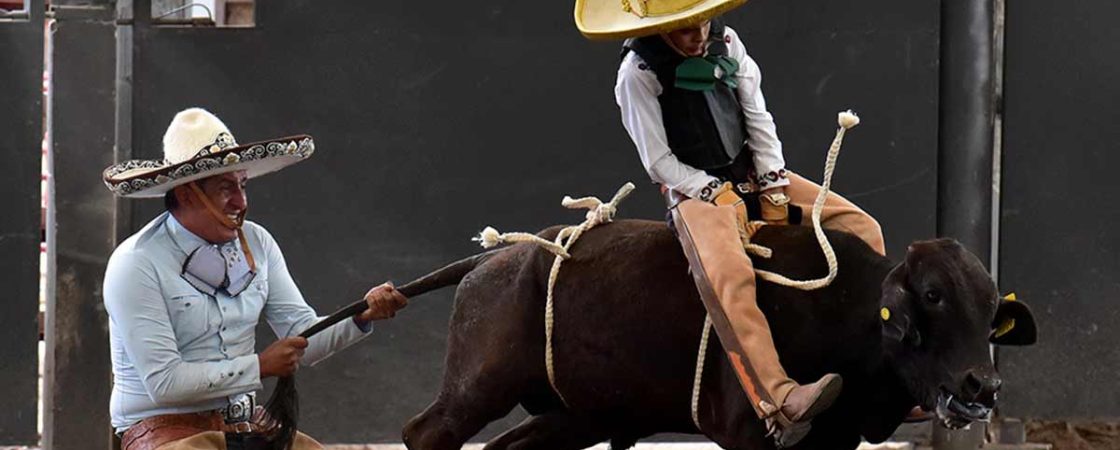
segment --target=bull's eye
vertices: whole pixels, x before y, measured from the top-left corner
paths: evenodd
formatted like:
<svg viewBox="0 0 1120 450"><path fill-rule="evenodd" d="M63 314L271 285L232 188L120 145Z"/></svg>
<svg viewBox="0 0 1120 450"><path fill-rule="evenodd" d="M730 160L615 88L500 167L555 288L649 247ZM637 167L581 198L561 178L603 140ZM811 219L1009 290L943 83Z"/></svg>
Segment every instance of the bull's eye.
<svg viewBox="0 0 1120 450"><path fill-rule="evenodd" d="M931 303L936 304L941 301L941 296L940 292L934 289L932 289L925 292L925 299Z"/></svg>

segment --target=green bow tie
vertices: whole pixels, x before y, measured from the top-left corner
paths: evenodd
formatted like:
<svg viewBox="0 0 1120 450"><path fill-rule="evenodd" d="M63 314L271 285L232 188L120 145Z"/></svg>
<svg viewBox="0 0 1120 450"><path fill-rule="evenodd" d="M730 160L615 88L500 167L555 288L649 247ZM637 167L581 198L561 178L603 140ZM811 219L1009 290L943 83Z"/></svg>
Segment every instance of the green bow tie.
<svg viewBox="0 0 1120 450"><path fill-rule="evenodd" d="M721 82L731 88L737 88L737 81L735 77L739 66L737 61L725 55L703 57L689 57L677 66L675 87L695 91L709 91L714 89L717 82Z"/></svg>

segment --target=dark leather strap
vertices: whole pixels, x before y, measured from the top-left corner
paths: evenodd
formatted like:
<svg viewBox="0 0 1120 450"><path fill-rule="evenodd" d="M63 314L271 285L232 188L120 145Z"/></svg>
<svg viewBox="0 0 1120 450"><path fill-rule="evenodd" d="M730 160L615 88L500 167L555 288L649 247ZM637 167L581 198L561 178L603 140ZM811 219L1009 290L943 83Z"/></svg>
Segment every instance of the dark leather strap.
<svg viewBox="0 0 1120 450"><path fill-rule="evenodd" d="M265 435L257 433L235 433L227 432L225 436L226 440L226 450L268 450L272 448L271 443Z"/></svg>

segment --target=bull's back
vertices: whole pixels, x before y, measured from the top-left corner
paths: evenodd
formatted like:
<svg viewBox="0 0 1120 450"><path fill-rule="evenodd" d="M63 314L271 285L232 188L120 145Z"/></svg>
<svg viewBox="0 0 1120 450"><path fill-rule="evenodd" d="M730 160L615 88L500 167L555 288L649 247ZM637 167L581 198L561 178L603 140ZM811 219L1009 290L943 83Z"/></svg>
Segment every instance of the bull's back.
<svg viewBox="0 0 1120 450"><path fill-rule="evenodd" d="M604 410L649 417L651 427L686 429L692 426L688 408L699 341L705 314L679 243L663 222L625 220L602 225L585 233L570 250L573 257L563 262L554 290L553 357L557 386L573 410ZM807 381L839 363L838 343L854 333L841 325L875 307L868 300L855 298L851 270L842 272L832 287L809 293L759 282L759 307L768 315L779 351L792 377ZM518 353L534 374L544 373L544 307L548 274L554 256L532 245L517 245L486 263L465 279L460 294L486 286L492 298L485 300L490 319L513 320L517 336L533 348ZM799 280L821 276L827 271L811 229L797 227L763 227L755 242L775 248L775 256L767 261L756 259L756 264ZM829 233L843 262L865 251L851 236ZM717 383L724 383L722 360L708 364ZM713 334L709 356L722 357ZM541 233L545 238L553 239L559 227Z"/></svg>

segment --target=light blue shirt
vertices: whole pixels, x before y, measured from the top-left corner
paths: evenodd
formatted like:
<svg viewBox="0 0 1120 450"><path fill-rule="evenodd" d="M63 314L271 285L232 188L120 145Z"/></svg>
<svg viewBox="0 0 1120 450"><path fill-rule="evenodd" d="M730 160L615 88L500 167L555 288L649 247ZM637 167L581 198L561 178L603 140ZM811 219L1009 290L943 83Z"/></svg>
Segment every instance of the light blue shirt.
<svg viewBox="0 0 1120 450"><path fill-rule="evenodd" d="M203 245L211 245L185 228L166 211L117 247L108 263L104 285L104 302L110 318L110 341L114 380L110 404L112 426L122 430L149 416L211 410L227 406L228 397L262 389L258 358L255 352L255 328L262 315L277 336L292 337L321 319L305 301L288 271L279 246L262 226L246 221L243 230L256 263L257 274L251 285L237 296L231 298L223 290L213 296L198 291L180 275L183 264L190 252ZM345 320L312 337L300 365L312 365L368 335L351 320Z"/></svg>

